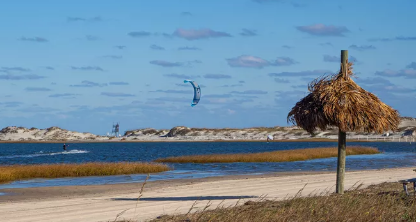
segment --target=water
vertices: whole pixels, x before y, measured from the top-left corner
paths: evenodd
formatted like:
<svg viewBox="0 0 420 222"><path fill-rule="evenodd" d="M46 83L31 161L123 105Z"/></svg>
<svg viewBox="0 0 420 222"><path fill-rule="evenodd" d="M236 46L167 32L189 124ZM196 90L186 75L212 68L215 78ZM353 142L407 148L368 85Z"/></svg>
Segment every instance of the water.
<svg viewBox="0 0 420 222"><path fill-rule="evenodd" d="M29 154L11 155L6 155L4 156L0 154L0 159L5 159L24 158L31 158L44 156L63 155L76 154L83 153L87 153L90 151L82 150L68 150L70 151L56 152L48 152L40 151L35 153ZM6 163L7 165L7 162Z"/></svg>
<svg viewBox="0 0 420 222"><path fill-rule="evenodd" d="M66 151L62 151L62 144L47 144L43 143L29 144L20 143L16 144L0 144L0 165L28 164L102 162L139 161L150 161L160 158L174 156L208 154L249 153L283 150L323 147L337 147L337 142L285 142L277 143L255 142L215 142L195 143L191 142L185 143L180 142L166 143L80 143L70 144ZM201 178L213 176L248 174L261 174L273 172L298 171L336 171L336 158L326 158L306 161L302 161L278 163L222 163L200 164L169 164L174 170L151 175L149 181L174 179L195 178ZM347 156L346 163L346 170L359 170L404 167L414 167L416 163L416 143L394 142L369 142L367 143L348 143L348 146L357 145L377 147L383 154ZM67 178L49 179L38 179L21 181L0 185L0 189L48 186L82 185L126 183L144 181L146 175L138 174L134 175L124 175L100 177Z"/></svg>

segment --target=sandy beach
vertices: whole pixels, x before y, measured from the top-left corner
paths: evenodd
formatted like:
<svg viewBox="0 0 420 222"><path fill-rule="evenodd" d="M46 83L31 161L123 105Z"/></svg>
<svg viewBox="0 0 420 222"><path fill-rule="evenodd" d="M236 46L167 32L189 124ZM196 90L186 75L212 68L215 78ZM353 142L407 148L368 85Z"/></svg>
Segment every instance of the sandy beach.
<svg viewBox="0 0 420 222"><path fill-rule="evenodd" d="M280 199L295 194L305 186L302 192L303 195L325 191L334 192L336 176L335 172L304 172L294 173L289 172L247 176L247 175L219 177L200 179L175 180L147 182L142 197L137 201L142 183L88 186L49 187L37 188L9 189L1 190L1 192L14 193L9 195L0 196L0 212L3 221L114 221L117 215L124 211L118 219L131 219L139 221L146 221L157 217L163 214L169 214L186 213L197 200L194 210L202 208L211 203L210 209L218 205L227 206L243 203L248 200L258 200L262 195L267 199ZM412 167L389 169L346 172L345 186L346 190L354 185L361 183L365 186L385 182L394 182L398 180L416 177Z"/></svg>

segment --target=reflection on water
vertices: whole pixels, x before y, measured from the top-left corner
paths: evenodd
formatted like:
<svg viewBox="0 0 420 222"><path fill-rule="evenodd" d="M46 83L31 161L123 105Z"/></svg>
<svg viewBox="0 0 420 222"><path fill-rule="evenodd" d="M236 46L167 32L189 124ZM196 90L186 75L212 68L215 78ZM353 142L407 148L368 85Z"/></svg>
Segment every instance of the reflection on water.
<svg viewBox="0 0 420 222"><path fill-rule="evenodd" d="M223 153L250 153L271 151L320 147L335 147L338 143L330 142L288 142L282 143L248 142L182 143L176 143L97 143L71 144L73 149L66 152L60 151L60 144L0 144L0 164L28 164L51 163L77 163L97 161L104 162L137 161L151 161L158 158L173 156L206 154ZM177 179L187 179L229 175L252 174L260 174L274 172L299 171L336 171L336 158L327 158L303 161L276 163L220 163L198 164L169 164L174 170L155 174L151 174L149 181ZM416 165L416 148L415 143L371 142L367 143L348 143L348 146L359 145L376 147L383 153L372 155L347 156L346 163L346 170L358 170L403 167L412 167ZM13 188L77 185L91 185L142 182L147 177L143 173L134 175L127 175L92 177L47 179L38 179L21 181L0 185L0 189Z"/></svg>

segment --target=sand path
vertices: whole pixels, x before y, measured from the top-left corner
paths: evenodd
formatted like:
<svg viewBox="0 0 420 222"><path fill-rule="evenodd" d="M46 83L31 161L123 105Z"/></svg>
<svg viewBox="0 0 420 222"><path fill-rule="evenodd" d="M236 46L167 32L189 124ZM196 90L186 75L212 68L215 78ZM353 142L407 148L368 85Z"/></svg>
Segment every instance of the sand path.
<svg viewBox="0 0 420 222"><path fill-rule="evenodd" d="M137 203L138 191L126 194L104 194L100 196L71 197L56 199L22 201L5 203L0 203L0 220L9 222L59 221L113 221L120 212L127 210L117 219L130 219L140 221L144 221L155 218L161 214L187 213L196 200L200 199L195 205L198 209L206 206L210 200L211 205L210 209L221 203L225 206L235 205L240 198L239 204L251 199L256 200L265 194L267 199L276 198L280 199L295 194L307 183L301 194L306 195L312 192L320 192L330 188L330 192L334 192L336 175L331 173L308 175L292 175L263 178L254 178L205 182L187 185L163 187L145 192ZM410 168L399 168L397 169L390 169L348 172L346 174L345 189L351 188L355 183L363 183L365 186L385 182L394 182L398 180L415 177L415 172Z"/></svg>

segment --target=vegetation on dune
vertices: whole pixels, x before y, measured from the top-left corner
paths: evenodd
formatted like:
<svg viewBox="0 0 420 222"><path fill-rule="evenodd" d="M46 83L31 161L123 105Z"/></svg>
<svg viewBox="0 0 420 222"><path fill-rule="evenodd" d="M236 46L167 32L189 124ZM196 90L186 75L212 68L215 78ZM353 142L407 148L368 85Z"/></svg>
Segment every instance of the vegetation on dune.
<svg viewBox="0 0 420 222"><path fill-rule="evenodd" d="M51 164L29 165L16 165L0 166L0 183L4 183L18 180L38 178L51 178L72 177L95 176L119 175L128 174L153 173L167 171L171 169L167 165L156 163L127 162L107 163L91 162L93 163L73 164Z"/></svg>
<svg viewBox="0 0 420 222"><path fill-rule="evenodd" d="M305 149L287 150L267 152L257 153L222 154L201 155L185 156L163 158L155 160L155 162L178 163L220 163L243 162L281 162L302 161L306 160L322 158L337 157L337 148L333 147L334 148L311 148ZM347 151L347 155L374 154L380 153L377 148L357 146L348 147Z"/></svg>
<svg viewBox="0 0 420 222"><path fill-rule="evenodd" d="M194 213L184 214L173 216L169 215L165 215L151 221L154 222L185 221L193 222L206 221L236 222L269 221L281 222L284 221L306 221L304 222L319 221L416 221L416 195L407 196L402 189L401 184L397 183L382 183L384 184L374 185L364 189L353 189L341 195L336 194L305 197L297 196L281 201L261 200L263 201L248 201L244 205L225 208L217 207L213 210L199 210Z"/></svg>

